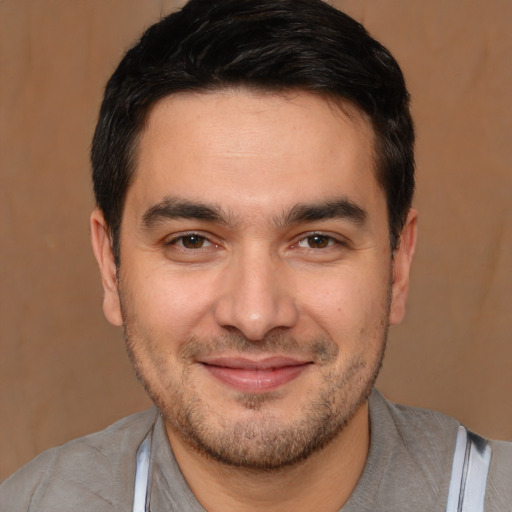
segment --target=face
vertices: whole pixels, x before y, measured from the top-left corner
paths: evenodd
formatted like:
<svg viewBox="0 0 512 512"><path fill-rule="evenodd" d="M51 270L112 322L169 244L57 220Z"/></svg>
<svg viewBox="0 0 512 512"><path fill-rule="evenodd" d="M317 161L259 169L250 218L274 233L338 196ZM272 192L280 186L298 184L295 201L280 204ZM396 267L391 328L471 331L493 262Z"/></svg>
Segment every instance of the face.
<svg viewBox="0 0 512 512"><path fill-rule="evenodd" d="M399 248L391 255L385 196L375 178L372 129L366 118L348 104L343 107L306 93L280 95L234 90L211 93L174 95L154 106L139 144L136 174L127 194L120 238L121 263L116 276L107 230L99 211L92 214L93 245L102 271L105 293L104 310L110 322L124 326L127 345L137 373L165 418L171 443L180 443L230 465L267 469L293 464L328 445L361 408L375 380L382 359L388 325L402 319L409 266L414 244L414 215L409 216Z"/></svg>

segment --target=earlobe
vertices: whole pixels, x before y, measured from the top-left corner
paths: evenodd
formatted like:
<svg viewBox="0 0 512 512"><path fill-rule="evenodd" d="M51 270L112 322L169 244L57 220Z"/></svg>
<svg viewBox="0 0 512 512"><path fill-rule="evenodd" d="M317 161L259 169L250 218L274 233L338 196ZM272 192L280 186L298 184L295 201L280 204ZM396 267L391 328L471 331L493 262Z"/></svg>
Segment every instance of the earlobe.
<svg viewBox="0 0 512 512"><path fill-rule="evenodd" d="M108 321L114 325L119 326L123 324L118 290L117 275L117 270L112 248L110 233L102 212L96 208L91 214L90 220L91 236L91 241L95 257L99 267L101 276L104 293L103 304L103 311Z"/></svg>
<svg viewBox="0 0 512 512"><path fill-rule="evenodd" d="M417 221L418 215L416 210L411 209L408 214L405 224L400 235L399 246L395 249L393 259L393 272L392 295L389 323L391 325L395 325L401 322L405 314L407 298L408 294L410 270L416 246L417 232Z"/></svg>

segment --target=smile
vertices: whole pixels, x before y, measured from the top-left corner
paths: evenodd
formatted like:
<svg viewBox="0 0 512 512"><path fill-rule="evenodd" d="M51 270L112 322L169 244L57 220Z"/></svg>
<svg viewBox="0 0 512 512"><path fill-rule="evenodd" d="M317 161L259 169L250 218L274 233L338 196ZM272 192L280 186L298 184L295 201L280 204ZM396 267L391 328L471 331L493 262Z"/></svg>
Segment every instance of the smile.
<svg viewBox="0 0 512 512"><path fill-rule="evenodd" d="M312 364L311 361L300 361L292 358L284 357L271 357L260 361L256 361L243 358L217 358L206 361L202 361L201 363L208 373L221 382L240 391L256 393L272 391L300 376Z"/></svg>

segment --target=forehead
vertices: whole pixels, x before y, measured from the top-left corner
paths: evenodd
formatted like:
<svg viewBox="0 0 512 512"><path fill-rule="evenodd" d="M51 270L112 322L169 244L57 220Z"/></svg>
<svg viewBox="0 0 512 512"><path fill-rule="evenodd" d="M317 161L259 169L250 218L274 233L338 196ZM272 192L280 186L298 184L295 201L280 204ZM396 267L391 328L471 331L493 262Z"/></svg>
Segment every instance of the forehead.
<svg viewBox="0 0 512 512"><path fill-rule="evenodd" d="M255 92L241 89L201 93L178 94L163 99L152 108L138 146L135 175L127 197L127 203L132 199L146 208L168 195L203 201L208 200L223 204L226 208L238 206L268 208L286 203L325 200L330 194L334 197L350 195L361 200L383 195L375 179L374 137L370 122L363 114L350 104L340 104L314 94L292 91L285 94Z"/></svg>

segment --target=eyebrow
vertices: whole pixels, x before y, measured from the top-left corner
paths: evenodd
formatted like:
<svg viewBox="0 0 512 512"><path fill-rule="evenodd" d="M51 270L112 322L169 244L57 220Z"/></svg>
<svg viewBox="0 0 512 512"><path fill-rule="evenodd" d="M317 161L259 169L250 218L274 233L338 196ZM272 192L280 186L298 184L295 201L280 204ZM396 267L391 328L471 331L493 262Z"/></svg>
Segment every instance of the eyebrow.
<svg viewBox="0 0 512 512"><path fill-rule="evenodd" d="M292 207L290 211L277 220L277 224L285 226L305 222L312 222L333 219L337 219L348 220L358 225L364 224L367 219L367 212L361 207L347 198L337 198L333 200L330 200L319 203L313 203L299 204Z"/></svg>
<svg viewBox="0 0 512 512"><path fill-rule="evenodd" d="M161 201L148 209L144 214L142 218L142 228L149 229L153 228L165 220L184 219L193 219L227 224L226 216L222 212L220 207L213 205L208 205L181 199L177 199L166 197Z"/></svg>
<svg viewBox="0 0 512 512"><path fill-rule="evenodd" d="M274 223L280 227L284 227L295 224L334 219L343 219L348 220L358 225L364 224L367 218L367 212L361 207L347 198L339 198L318 203L295 204L290 210L275 218ZM150 230L166 220L190 219L214 222L227 225L231 223L228 216L220 206L201 203L178 198L167 197L147 210L142 216L142 228Z"/></svg>

